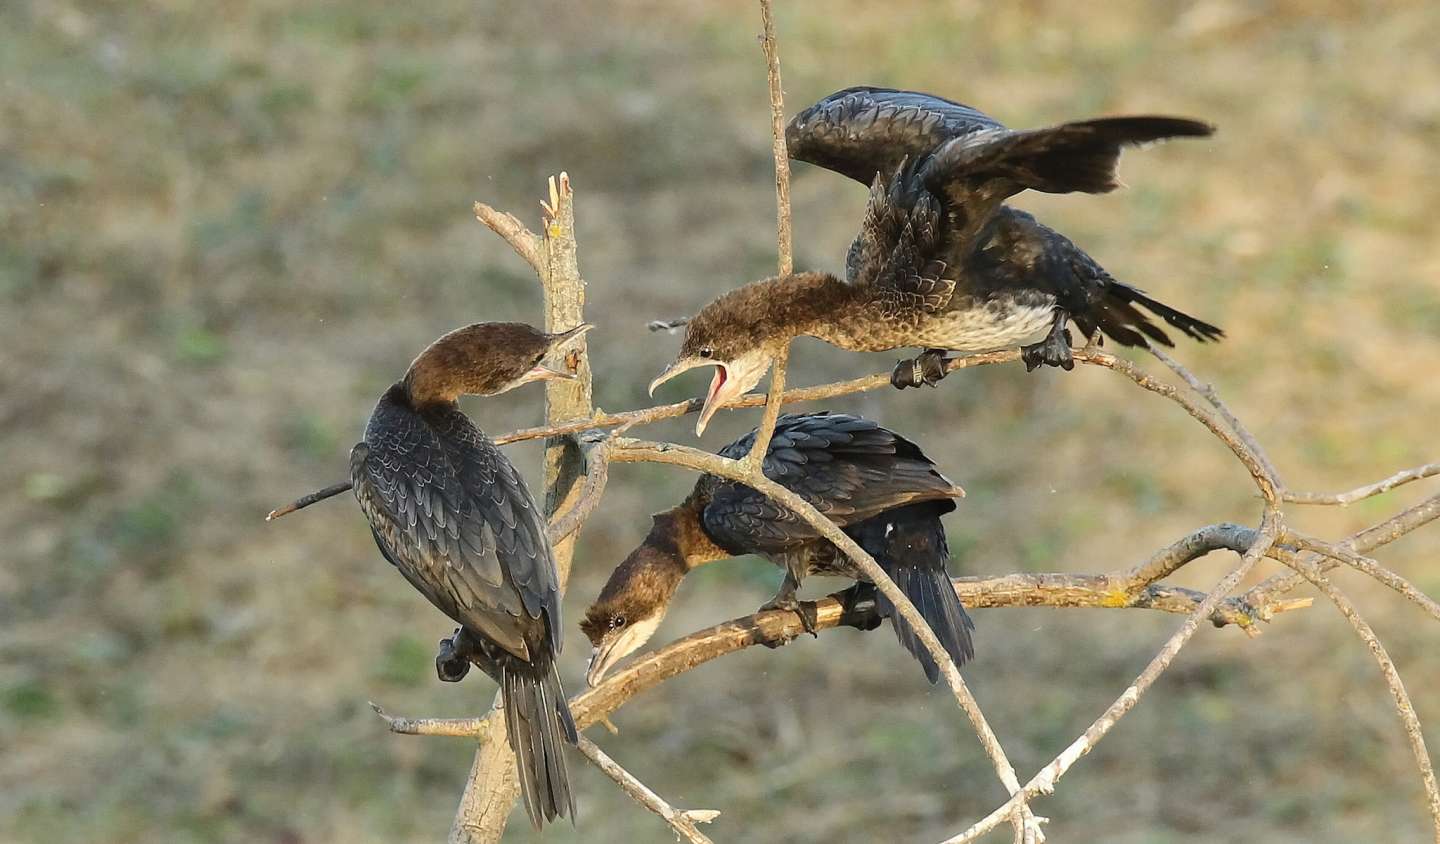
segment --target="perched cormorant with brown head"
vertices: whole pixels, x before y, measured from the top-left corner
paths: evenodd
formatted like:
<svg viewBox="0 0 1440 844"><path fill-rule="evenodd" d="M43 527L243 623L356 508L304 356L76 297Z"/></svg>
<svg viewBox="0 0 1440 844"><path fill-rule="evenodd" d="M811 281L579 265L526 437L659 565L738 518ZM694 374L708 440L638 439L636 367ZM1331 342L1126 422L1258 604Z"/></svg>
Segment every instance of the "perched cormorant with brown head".
<svg viewBox="0 0 1440 844"><path fill-rule="evenodd" d="M713 413L757 384L781 350L796 336L814 336L850 351L881 351L910 346L926 352L897 366L891 381L899 388L936 383L944 374L945 351L976 352L1021 345L1027 370L1043 364L1073 369L1066 323L1072 319L1088 338L1096 329L1122 345L1174 344L1140 307L1199 342L1221 338L1222 330L1163 304L1113 277L1068 239L1002 201L1022 191L1103 193L1118 187L1115 172L1122 147L1170 138L1211 135L1210 125L1182 118L1142 116L1103 118L1026 131L1011 130L973 108L921 93L862 87L839 91L797 114L786 129L790 156L826 167L872 186L860 232L848 252L845 281L827 273L804 272L747 284L716 298L688 322L682 348L674 363L651 384L651 389L687 369L709 365L717 367L696 430L701 433Z"/></svg>
<svg viewBox="0 0 1440 844"><path fill-rule="evenodd" d="M965 492L942 475L915 444L869 420L846 414L814 413L781 416L763 463L765 476L795 492L839 525L879 563L917 608L958 666L972 657L971 622L960 603L945 568L949 553L940 516L955 509L954 500ZM809 573L831 574L859 580L847 597L852 602L873 596L881 618L890 617L901 644L921 662L932 684L940 674L929 654L883 594L867 583L853 562L794 513L745 485L705 474L681 504L654 516L650 534L615 570L580 624L594 647L587 679L593 686L615 662L644 644L659 625L679 584L688 571L707 562L752 553L765 557L786 571L777 596L761 609L792 608L810 625L794 596L800 581ZM755 435L753 431L719 451L722 456L737 458L749 452Z"/></svg>
<svg viewBox="0 0 1440 844"><path fill-rule="evenodd" d="M417 357L403 378L382 395L351 458L353 489L382 553L423 596L461 626L473 648L470 658L501 685L508 737L517 759L525 805L536 828L560 815L574 818L575 807L560 742L577 743L577 734L554 664L563 639L557 572L543 516L514 465L458 407L460 395L495 395L531 381L574 377L540 365L547 354L592 327L587 324L559 334L549 334L519 323L480 323L447 333ZM452 667L441 679L458 679L465 671Z"/></svg>

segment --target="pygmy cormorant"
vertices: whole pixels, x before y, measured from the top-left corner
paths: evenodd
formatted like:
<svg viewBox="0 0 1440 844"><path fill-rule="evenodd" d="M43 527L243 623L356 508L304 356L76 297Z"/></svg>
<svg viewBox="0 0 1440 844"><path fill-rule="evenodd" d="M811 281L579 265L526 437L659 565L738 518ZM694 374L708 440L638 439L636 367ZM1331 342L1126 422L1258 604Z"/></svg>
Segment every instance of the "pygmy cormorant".
<svg viewBox="0 0 1440 844"><path fill-rule="evenodd" d="M973 108L926 94L864 87L837 92L795 115L786 130L790 154L867 183L872 189L861 228L848 253L845 281L827 273L802 272L748 284L719 296L689 320L678 358L650 385L651 389L682 372L702 365L716 368L696 430L701 433L715 411L757 385L781 350L796 336L814 336L850 351L881 351L910 346L927 350L916 359L899 362L891 381L898 387L933 384L944 375L945 351L976 352L1020 345L1027 370L1044 364L1073 369L1066 323L1072 319L1087 337L1097 330L1125 346L1172 342L1139 306L1196 341L1221 338L1222 330L1161 303L1113 277L1070 240L1002 201L1024 190L1101 193L1118 187L1115 174L1121 147L1176 137L1210 135L1213 127L1190 119L1144 116L1102 118L1033 130L1013 131Z"/></svg>
<svg viewBox="0 0 1440 844"><path fill-rule="evenodd" d="M577 743L577 734L554 663L562 642L561 604L557 573L543 515L514 465L459 408L456 400L463 394L493 396L531 381L574 377L540 365L547 354L590 328L589 324L555 335L518 323L480 323L445 334L417 357L403 378L382 395L351 458L353 489L382 553L422 595L461 626L473 648L470 658L501 685L509 744L516 755L525 806L536 828L558 816L575 817L575 806L560 742ZM465 670L452 667L443 679L458 679Z"/></svg>
<svg viewBox="0 0 1440 844"><path fill-rule="evenodd" d="M915 605L958 666L972 657L971 624L947 574L948 549L941 518L965 492L942 475L915 444L864 417L825 412L781 416L763 463L764 475L798 494L841 527L874 558ZM593 685L620 659L645 644L660 623L679 584L688 571L707 562L752 553L766 558L786 571L779 592L763 609L792 608L811 624L794 597L800 581L810 572L864 580L855 564L800 517L746 485L705 474L682 503L655 516L648 536L615 570L580 624L594 647L586 680ZM921 662L931 684L940 676L934 661L889 601L870 584L857 582L847 599L874 598L881 617L890 617L901 644ZM755 439L753 431L720 450L720 455L735 458L747 454Z"/></svg>

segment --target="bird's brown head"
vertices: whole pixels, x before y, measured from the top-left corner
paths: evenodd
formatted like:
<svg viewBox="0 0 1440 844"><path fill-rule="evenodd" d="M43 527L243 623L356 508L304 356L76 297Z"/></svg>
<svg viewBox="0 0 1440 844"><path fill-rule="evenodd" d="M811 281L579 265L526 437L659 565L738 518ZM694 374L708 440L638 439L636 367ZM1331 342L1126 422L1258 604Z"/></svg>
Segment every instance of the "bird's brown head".
<svg viewBox="0 0 1440 844"><path fill-rule="evenodd" d="M405 375L404 384L412 401L418 404L455 401L460 395L493 396L533 381L575 378L571 372L542 365L541 361L548 355L594 326L587 323L557 334L550 334L523 323L490 322L474 324L449 332L434 342L416 358Z"/></svg>
<svg viewBox="0 0 1440 844"><path fill-rule="evenodd" d="M832 276L818 273L800 273L751 283L730 291L710 302L687 322L682 346L675 360L649 386L651 396L661 384L690 369L707 366L716 367L696 428L697 435L702 434L715 412L756 386L792 339L807 332L834 302L827 300L831 287L844 285Z"/></svg>
<svg viewBox="0 0 1440 844"><path fill-rule="evenodd" d="M654 516L651 531L613 572L579 625L594 647L587 671L587 684L597 685L615 663L644 645L658 628L680 583L691 567L729 555L708 539L700 527L698 510L688 502Z"/></svg>

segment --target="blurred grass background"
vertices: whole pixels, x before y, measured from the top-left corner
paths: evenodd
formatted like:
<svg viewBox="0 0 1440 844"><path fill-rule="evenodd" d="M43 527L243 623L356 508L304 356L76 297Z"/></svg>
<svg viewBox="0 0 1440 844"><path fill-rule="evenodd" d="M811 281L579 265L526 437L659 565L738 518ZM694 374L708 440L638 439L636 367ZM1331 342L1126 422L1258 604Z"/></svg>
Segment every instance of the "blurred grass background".
<svg viewBox="0 0 1440 844"><path fill-rule="evenodd" d="M426 841L443 837L469 764L465 742L388 736L365 701L408 715L471 715L492 699L487 680L444 686L433 678L433 643L451 627L382 562L353 503L344 497L268 526L265 510L342 476L374 399L435 335L471 320L539 319L537 287L525 266L468 212L478 198L535 222L545 176L566 168L575 182L600 406L633 408L678 341L642 329L773 268L773 194L758 14L749 4L378 2L11 0L0 12L0 456L8 486L0 514L0 841ZM1296 488L1343 489L1435 457L1434 417L1440 410L1440 182L1440 6L1226 0L1180 3L778 3L789 110L851 83L889 84L951 95L1019 127L1105 113L1164 111L1216 121L1217 138L1128 154L1125 191L1101 197L1021 197L1118 275L1228 330L1224 344L1178 350L1251 424ZM1374 663L1331 608L1282 616L1260 639L1206 628L1142 705L1041 805L1055 841L1406 841L1426 835L1412 764ZM724 659L633 701L601 744L677 805L722 808L718 839L791 841L932 840L989 811L1003 795L964 719L884 632L844 632ZM832 405L869 414L916 438L972 494L948 520L956 572L1093 571L1128 564L1199 524L1257 518L1252 488L1237 462L1180 411L1097 370L1031 375L1011 367L960 373L935 391L869 394ZM1179 619L1136 611L977 611L979 658L966 674L1022 774L1049 760L1131 680ZM568 613L564 674L578 691L586 644L573 624L612 566L694 479L660 467L624 466L582 540ZM802 165L794 175L797 266L838 270L865 198L861 187ZM1342 576L1387 642L1438 745L1440 670L1434 630L1396 596ZM779 575L754 560L709 568L686 583L656 642L755 608ZM582 823L548 829L545 841L669 841L670 833L575 757ZM1336 538L1424 496L1419 484L1343 510L1296 510L1296 526ZM797 385L886 369L896 356L833 355L805 340L791 361ZM1435 526L1380 554L1433 595L1440 592ZM466 406L494 433L537 422L539 390ZM703 444L717 448L755 420L725 413ZM1203 587L1233 562L1216 555L1176 579ZM533 479L539 452L517 445L511 454ZM687 422L646 432L691 442ZM509 837L538 841L518 815Z"/></svg>

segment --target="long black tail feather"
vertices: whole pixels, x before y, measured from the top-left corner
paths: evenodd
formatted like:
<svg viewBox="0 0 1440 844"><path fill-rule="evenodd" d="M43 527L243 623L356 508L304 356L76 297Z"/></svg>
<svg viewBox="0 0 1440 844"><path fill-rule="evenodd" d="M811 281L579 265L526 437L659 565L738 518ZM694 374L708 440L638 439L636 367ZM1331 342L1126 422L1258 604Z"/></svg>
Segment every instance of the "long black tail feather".
<svg viewBox="0 0 1440 844"><path fill-rule="evenodd" d="M950 502L927 502L894 510L868 521L862 526L860 541L914 605L957 666L965 664L975 656L971 634L974 626L960 602L947 573L948 548L939 514L954 508L942 506ZM941 672L914 630L897 612L892 602L877 590L876 605L880 616L890 618L900 644L920 662L931 684L938 682Z"/></svg>
<svg viewBox="0 0 1440 844"><path fill-rule="evenodd" d="M538 666L516 661L504 668L502 688L508 739L516 758L522 796L532 823L537 830L557 817L575 818L575 804L561 745L562 739L573 745L578 742L577 731L553 663Z"/></svg>
<svg viewBox="0 0 1440 844"><path fill-rule="evenodd" d="M1094 306L1091 313L1084 319L1076 318L1080 327L1087 335L1097 327L1108 337L1125 346L1145 346L1145 337L1167 347L1175 345L1169 336L1136 306L1144 308L1187 337L1200 342L1213 342L1224 338L1224 331L1220 328L1155 300L1136 288L1112 279L1107 286L1104 298Z"/></svg>

